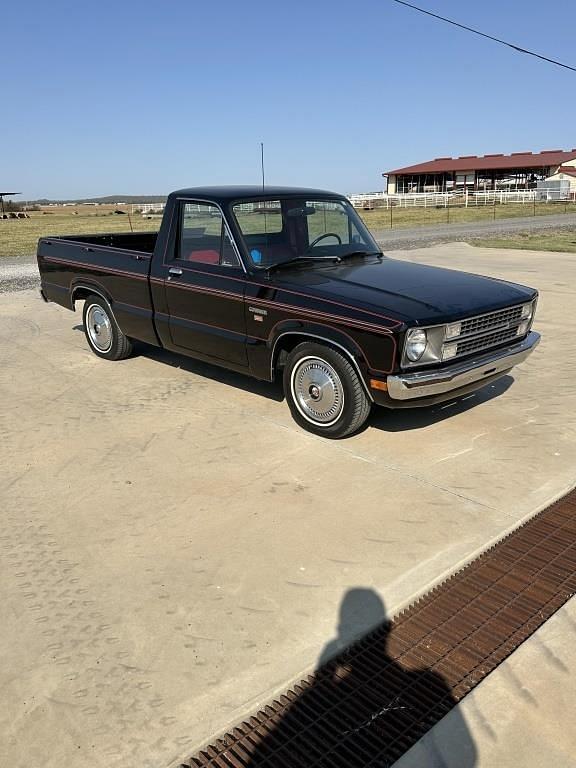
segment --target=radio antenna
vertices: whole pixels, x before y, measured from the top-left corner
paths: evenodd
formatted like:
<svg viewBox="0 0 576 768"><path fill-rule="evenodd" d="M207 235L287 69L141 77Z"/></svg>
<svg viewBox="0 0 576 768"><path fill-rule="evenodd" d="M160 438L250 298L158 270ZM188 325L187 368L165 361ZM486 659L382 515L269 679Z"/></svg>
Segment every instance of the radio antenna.
<svg viewBox="0 0 576 768"><path fill-rule="evenodd" d="M262 186L262 190L264 194L265 188L265 177L264 154L264 143L260 141L261 155L261 164Z"/></svg>

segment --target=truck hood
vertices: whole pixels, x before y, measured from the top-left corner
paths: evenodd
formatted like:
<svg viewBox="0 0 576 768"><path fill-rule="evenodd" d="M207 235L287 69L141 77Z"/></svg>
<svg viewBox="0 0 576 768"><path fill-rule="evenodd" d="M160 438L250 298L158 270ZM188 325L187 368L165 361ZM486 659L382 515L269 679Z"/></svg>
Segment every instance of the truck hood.
<svg viewBox="0 0 576 768"><path fill-rule="evenodd" d="M409 325L429 325L438 324L492 311L531 300L538 293L533 289L509 282L459 271L385 258L381 260L359 260L305 269L296 269L274 275L271 281L279 287L293 288L321 299L326 298L392 317Z"/></svg>

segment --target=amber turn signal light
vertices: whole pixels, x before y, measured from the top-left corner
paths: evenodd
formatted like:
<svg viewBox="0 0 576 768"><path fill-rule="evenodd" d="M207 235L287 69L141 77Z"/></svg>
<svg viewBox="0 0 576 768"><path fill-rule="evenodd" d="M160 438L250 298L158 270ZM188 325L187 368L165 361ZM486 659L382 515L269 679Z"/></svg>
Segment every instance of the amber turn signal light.
<svg viewBox="0 0 576 768"><path fill-rule="evenodd" d="M375 379L370 379L370 388L375 389L383 391L387 391L387 383L384 381L379 380Z"/></svg>

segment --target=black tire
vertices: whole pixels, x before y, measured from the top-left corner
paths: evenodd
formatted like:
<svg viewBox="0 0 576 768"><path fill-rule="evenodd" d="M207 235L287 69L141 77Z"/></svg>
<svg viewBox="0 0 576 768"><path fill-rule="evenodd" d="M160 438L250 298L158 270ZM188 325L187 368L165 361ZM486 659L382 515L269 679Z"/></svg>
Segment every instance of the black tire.
<svg viewBox="0 0 576 768"><path fill-rule="evenodd" d="M97 356L104 359L117 361L129 357L132 352L132 344L130 340L118 326L108 303L101 297L97 295L89 295L85 301L83 311L84 332L90 348Z"/></svg>
<svg viewBox="0 0 576 768"><path fill-rule="evenodd" d="M343 438L359 430L369 416L371 404L356 370L348 358L335 348L315 342L304 342L295 347L287 359L283 374L284 392L294 420L303 428L315 434L332 439Z"/></svg>

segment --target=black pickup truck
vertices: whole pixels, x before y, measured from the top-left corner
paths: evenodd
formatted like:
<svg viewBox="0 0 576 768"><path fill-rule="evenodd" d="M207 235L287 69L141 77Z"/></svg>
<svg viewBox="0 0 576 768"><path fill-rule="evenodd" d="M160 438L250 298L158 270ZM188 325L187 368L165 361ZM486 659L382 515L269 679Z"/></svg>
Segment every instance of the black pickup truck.
<svg viewBox="0 0 576 768"><path fill-rule="evenodd" d="M321 190L293 188L209 187L180 190L169 195L159 232L52 237L39 240L38 255L42 297L71 309L81 300L87 344L97 356L113 361L128 357L135 339L270 381L282 374L285 395L293 416L302 427L326 437L343 437L361 428L373 403L390 408L423 406L464 395L501 377L530 354L541 338L531 331L538 291L520 285L461 272L408 263L385 257L346 197Z"/></svg>

